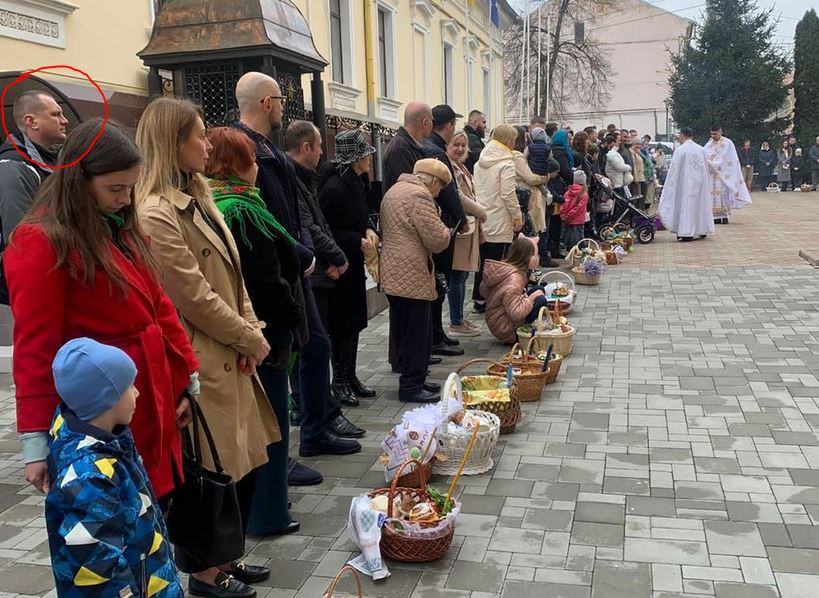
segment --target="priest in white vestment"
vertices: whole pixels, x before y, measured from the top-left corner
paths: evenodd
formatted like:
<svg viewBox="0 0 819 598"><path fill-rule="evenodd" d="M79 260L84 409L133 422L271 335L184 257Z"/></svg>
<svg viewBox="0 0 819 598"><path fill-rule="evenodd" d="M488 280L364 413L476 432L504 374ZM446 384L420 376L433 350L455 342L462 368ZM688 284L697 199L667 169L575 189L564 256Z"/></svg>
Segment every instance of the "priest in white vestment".
<svg viewBox="0 0 819 598"><path fill-rule="evenodd" d="M690 128L682 128L679 134L680 145L674 152L660 200L659 215L665 227L676 234L679 241L691 241L697 238L703 238L714 231L710 190L710 179L703 147L693 141L693 133Z"/></svg>
<svg viewBox="0 0 819 598"><path fill-rule="evenodd" d="M718 223L727 224L733 209L741 209L751 204L750 194L745 183L737 151L732 141L723 135L720 127L713 127L711 131L711 138L705 146L706 158L710 176L710 191L714 221Z"/></svg>

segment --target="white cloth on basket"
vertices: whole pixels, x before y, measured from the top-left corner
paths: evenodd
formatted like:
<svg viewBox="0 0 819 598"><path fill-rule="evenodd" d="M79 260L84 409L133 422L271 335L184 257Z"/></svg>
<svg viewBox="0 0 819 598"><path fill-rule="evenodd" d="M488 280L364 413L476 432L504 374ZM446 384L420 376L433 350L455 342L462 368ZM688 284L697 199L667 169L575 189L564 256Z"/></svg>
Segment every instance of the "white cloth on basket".
<svg viewBox="0 0 819 598"><path fill-rule="evenodd" d="M709 173L709 187L714 218L725 218L729 217L733 209L741 209L752 203L749 191L745 183L737 152L733 142L723 135L718 141L710 140L705 144L706 162ZM676 151L672 163L672 169L677 157Z"/></svg>
<svg viewBox="0 0 819 598"><path fill-rule="evenodd" d="M711 196L709 192L709 178L704 149L690 138L676 150L668 172L659 207L659 213L664 226L680 237L691 237L713 233L715 229L712 212Z"/></svg>
<svg viewBox="0 0 819 598"><path fill-rule="evenodd" d="M357 570L371 577L375 580L385 578L391 575L382 559L380 548L381 529L386 519L384 514L371 508L371 499L364 494L353 498L349 513L347 530L349 538L358 545L362 553L348 563Z"/></svg>

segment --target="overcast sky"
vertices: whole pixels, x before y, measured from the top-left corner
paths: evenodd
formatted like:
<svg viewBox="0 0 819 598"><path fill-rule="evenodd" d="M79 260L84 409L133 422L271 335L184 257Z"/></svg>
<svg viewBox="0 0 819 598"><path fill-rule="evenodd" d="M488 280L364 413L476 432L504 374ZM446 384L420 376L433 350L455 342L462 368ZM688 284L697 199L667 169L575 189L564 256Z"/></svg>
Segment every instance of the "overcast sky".
<svg viewBox="0 0 819 598"><path fill-rule="evenodd" d="M810 7L817 7L817 0L757 0L758 5L765 8L774 7L774 13L781 16L778 28L777 40L790 50L793 44L793 37L796 24ZM696 21L700 21L705 7L705 0L646 0L659 7ZM511 0L510 5L521 10L526 0ZM537 4L536 0L530 0L530 5L533 9Z"/></svg>

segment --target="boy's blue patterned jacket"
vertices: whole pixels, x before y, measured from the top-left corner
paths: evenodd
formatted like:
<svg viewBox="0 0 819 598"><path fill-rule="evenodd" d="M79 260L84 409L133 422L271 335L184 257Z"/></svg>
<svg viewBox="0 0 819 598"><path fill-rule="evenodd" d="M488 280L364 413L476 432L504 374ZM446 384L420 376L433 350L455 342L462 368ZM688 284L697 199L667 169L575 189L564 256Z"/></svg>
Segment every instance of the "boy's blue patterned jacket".
<svg viewBox="0 0 819 598"><path fill-rule="evenodd" d="M73 598L89 596L116 597L127 595L129 588L135 597L176 598L184 595L178 580L164 522L129 430L125 426L120 433L110 434L79 419L62 403L57 409L50 432L50 454L48 460L51 489L46 499L45 511L50 551L58 595Z"/></svg>

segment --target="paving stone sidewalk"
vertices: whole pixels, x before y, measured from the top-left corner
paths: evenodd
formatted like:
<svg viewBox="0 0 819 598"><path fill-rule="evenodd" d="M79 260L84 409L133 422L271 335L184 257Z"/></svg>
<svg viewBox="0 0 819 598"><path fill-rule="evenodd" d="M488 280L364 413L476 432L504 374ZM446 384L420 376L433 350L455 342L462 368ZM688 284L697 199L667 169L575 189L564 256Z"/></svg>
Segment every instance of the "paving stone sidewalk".
<svg viewBox="0 0 819 598"><path fill-rule="evenodd" d="M441 561L417 565L388 563L393 576L384 582L363 581L365 596L428 598L446 597L649 598L814 598L819 595L819 355L819 273L794 256L809 232L801 223L773 252L754 245L760 220L810 222L813 235L818 219L802 198L755 196L756 204L707 241L679 245L665 232L651 245L638 247L627 263L608 270L600 287L580 287L578 306L569 318L578 329L574 353L566 359L558 381L546 389L540 402L523 404L524 420L513 435L502 436L493 455L497 466L488 474L461 478L463 508L452 547ZM339 567L357 552L345 532L350 498L384 484L383 468L376 464L382 438L406 408L397 401L397 378L387 366L387 323L384 313L371 321L360 347L359 369L380 394L347 414L368 430L361 455L302 460L325 473L325 482L318 487L292 489L293 513L301 523L300 533L279 539L249 539L250 561L272 567L272 579L258 587L260 597L320 597ZM48 594L52 587L41 500L22 483L10 379L0 379L0 596ZM504 348L485 336L463 342L468 357L501 355ZM461 362L453 357L431 371L440 380Z"/></svg>

